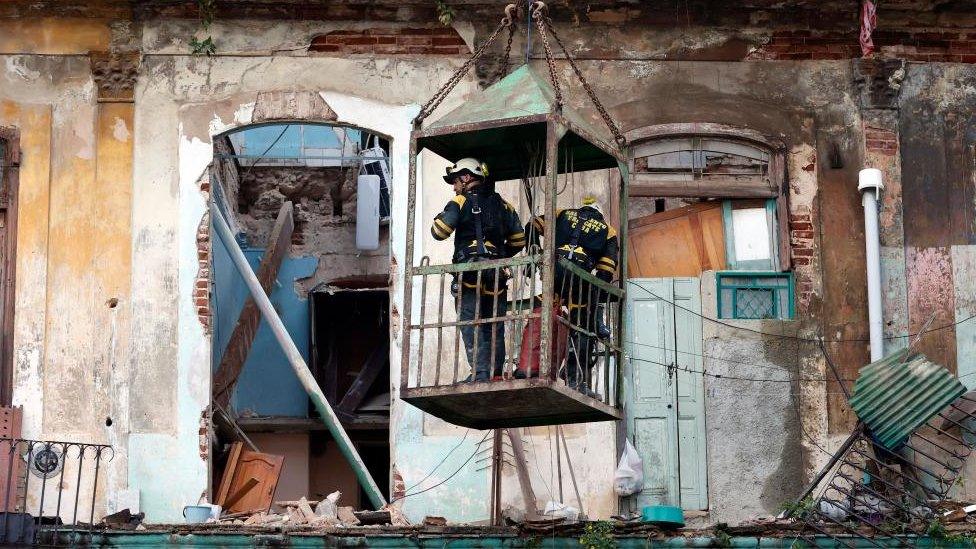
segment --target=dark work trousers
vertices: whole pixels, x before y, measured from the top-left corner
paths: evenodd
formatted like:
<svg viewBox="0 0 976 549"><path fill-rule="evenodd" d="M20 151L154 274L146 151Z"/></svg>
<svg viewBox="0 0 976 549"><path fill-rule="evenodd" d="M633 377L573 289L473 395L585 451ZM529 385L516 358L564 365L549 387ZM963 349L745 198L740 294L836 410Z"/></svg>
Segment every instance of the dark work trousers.
<svg viewBox="0 0 976 549"><path fill-rule="evenodd" d="M596 318L596 295L589 283L581 281L564 270L557 268L555 274L555 286L564 306L569 310L568 320L571 325L567 345L567 359L565 371L565 379L570 387L585 392L589 389L593 360L594 341L592 337L577 330L581 329L595 334Z"/></svg>
<svg viewBox="0 0 976 549"><path fill-rule="evenodd" d="M475 381L488 381L493 375L497 376L502 375L505 359L505 330L504 321L461 326L460 330L465 347L469 364L475 367ZM472 288L464 288L461 293L458 317L459 321L469 321L477 318L484 319L506 316L507 311L507 292L503 290L496 296L482 293ZM492 349L494 349L494 361L492 361Z"/></svg>

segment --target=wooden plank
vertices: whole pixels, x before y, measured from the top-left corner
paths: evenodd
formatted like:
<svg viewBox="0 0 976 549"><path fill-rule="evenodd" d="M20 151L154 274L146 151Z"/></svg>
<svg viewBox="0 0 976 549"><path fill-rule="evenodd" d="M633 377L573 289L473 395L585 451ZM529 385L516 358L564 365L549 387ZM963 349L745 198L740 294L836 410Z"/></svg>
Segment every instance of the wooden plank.
<svg viewBox="0 0 976 549"><path fill-rule="evenodd" d="M276 455L255 452L244 450L240 455L231 483L230 493L237 497L240 493L239 499L235 502L228 496L224 510L230 513L245 512L260 512L267 511L272 503L283 465L284 457ZM245 489L252 480L257 481L254 487Z"/></svg>
<svg viewBox="0 0 976 549"><path fill-rule="evenodd" d="M0 412L0 438L9 439L0 445L0 509L5 507L8 512L18 512L23 495L23 488L24 462L19 455L19 451L12 451L10 444L16 444L22 433L23 407L1 407Z"/></svg>
<svg viewBox="0 0 976 549"><path fill-rule="evenodd" d="M636 278L699 276L703 270L720 270L727 267L721 202L706 202L655 214L634 220L630 223L627 249L629 266L629 277Z"/></svg>
<svg viewBox="0 0 976 549"><path fill-rule="evenodd" d="M779 193L775 185L768 180L764 181L751 177L710 177L704 180L690 181L673 181L658 179L655 174L645 173L632 173L628 189L629 196L635 197L674 198L775 198Z"/></svg>
<svg viewBox="0 0 976 549"><path fill-rule="evenodd" d="M239 440L245 443L253 451L261 451L238 425L236 421L228 412L214 402L215 410L214 416L215 423L223 422L230 433Z"/></svg>
<svg viewBox="0 0 976 549"><path fill-rule="evenodd" d="M509 428L505 430L509 438L514 456L515 466L526 511L526 518L531 519L536 518L538 514L538 506L535 494L531 484L531 479L528 471L528 467L522 439L519 433L515 429Z"/></svg>
<svg viewBox="0 0 976 549"><path fill-rule="evenodd" d="M253 298L249 296L242 310L213 380L213 390L214 400L224 408L228 407L235 384L243 368L261 322L261 314ZM268 246L260 264L257 275L259 281L266 294L270 295L280 267L291 241L291 237L294 229L293 206L291 202L285 202L280 209L270 237Z"/></svg>
<svg viewBox="0 0 976 549"><path fill-rule="evenodd" d="M237 466L243 447L242 442L234 442L231 447L230 453L222 475L215 502L218 505L224 506L225 503L230 493L232 483Z"/></svg>
<svg viewBox="0 0 976 549"><path fill-rule="evenodd" d="M353 383L337 407L337 411L352 415L362 402L367 392L382 371L388 368L389 342L385 339L372 353Z"/></svg>

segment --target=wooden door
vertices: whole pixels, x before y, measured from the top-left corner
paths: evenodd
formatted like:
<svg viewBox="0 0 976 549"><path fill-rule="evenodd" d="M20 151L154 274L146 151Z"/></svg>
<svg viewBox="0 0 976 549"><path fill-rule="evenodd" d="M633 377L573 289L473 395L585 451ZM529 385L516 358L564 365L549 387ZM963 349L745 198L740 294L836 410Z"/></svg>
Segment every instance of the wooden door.
<svg viewBox="0 0 976 549"><path fill-rule="evenodd" d="M697 277L705 270L721 270L726 268L726 259L722 201L714 201L695 204L631 220L629 225L627 249L629 275L634 278L667 277Z"/></svg>
<svg viewBox="0 0 976 549"><path fill-rule="evenodd" d="M679 505L678 476L677 428L674 387L668 366L675 363L674 318L672 307L669 303L673 301L673 289L669 279L632 280L627 287L627 333L625 341L629 344L629 374L625 415L630 439L643 459L644 473L644 489L638 495L638 507L656 504Z"/></svg>
<svg viewBox="0 0 976 549"><path fill-rule="evenodd" d="M625 407L628 434L643 459L645 479L644 490L637 496L637 506L660 504L680 506L685 509L708 509L704 395L702 345L700 283L697 278L659 278L655 279L630 279L627 288L627 339L629 362Z"/></svg>

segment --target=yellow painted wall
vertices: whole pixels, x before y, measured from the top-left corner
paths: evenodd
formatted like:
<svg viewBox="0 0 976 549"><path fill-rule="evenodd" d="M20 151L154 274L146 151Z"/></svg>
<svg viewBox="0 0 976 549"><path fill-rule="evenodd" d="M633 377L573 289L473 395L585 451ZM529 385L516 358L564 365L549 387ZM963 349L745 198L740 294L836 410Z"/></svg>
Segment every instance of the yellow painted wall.
<svg viewBox="0 0 976 549"><path fill-rule="evenodd" d="M0 54L25 53L48 54L86 54L90 51L106 51L109 47L111 35L108 21L99 19L83 18L45 18L41 19L24 19L0 20Z"/></svg>

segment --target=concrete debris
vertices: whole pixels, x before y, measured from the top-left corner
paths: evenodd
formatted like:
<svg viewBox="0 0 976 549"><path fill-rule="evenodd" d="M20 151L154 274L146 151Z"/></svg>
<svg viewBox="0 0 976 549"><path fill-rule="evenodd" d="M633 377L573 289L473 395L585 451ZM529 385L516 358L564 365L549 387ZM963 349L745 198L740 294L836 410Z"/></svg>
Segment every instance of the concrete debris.
<svg viewBox="0 0 976 549"><path fill-rule="evenodd" d="M298 500L276 501L270 510L263 512L225 514L217 524L226 526L233 525L261 528L318 528L353 527L371 525L384 525L405 526L410 524L397 509L396 514L387 509L379 511L356 511L351 507L337 507L341 493L336 491L322 500L309 500L304 497Z"/></svg>
<svg viewBox="0 0 976 549"><path fill-rule="evenodd" d="M447 525L447 521L446 518L438 516L426 516L423 520L422 524L425 526L441 527Z"/></svg>
<svg viewBox="0 0 976 549"><path fill-rule="evenodd" d="M314 511L315 515L322 517L327 517L338 520L338 512L337 503L341 495L340 491L335 491L327 496L325 499L318 503Z"/></svg>
<svg viewBox="0 0 976 549"><path fill-rule="evenodd" d="M354 514L354 511L352 507L344 506L338 508L337 515L340 522L345 525L351 525L355 526L360 525L360 521L356 517Z"/></svg>

